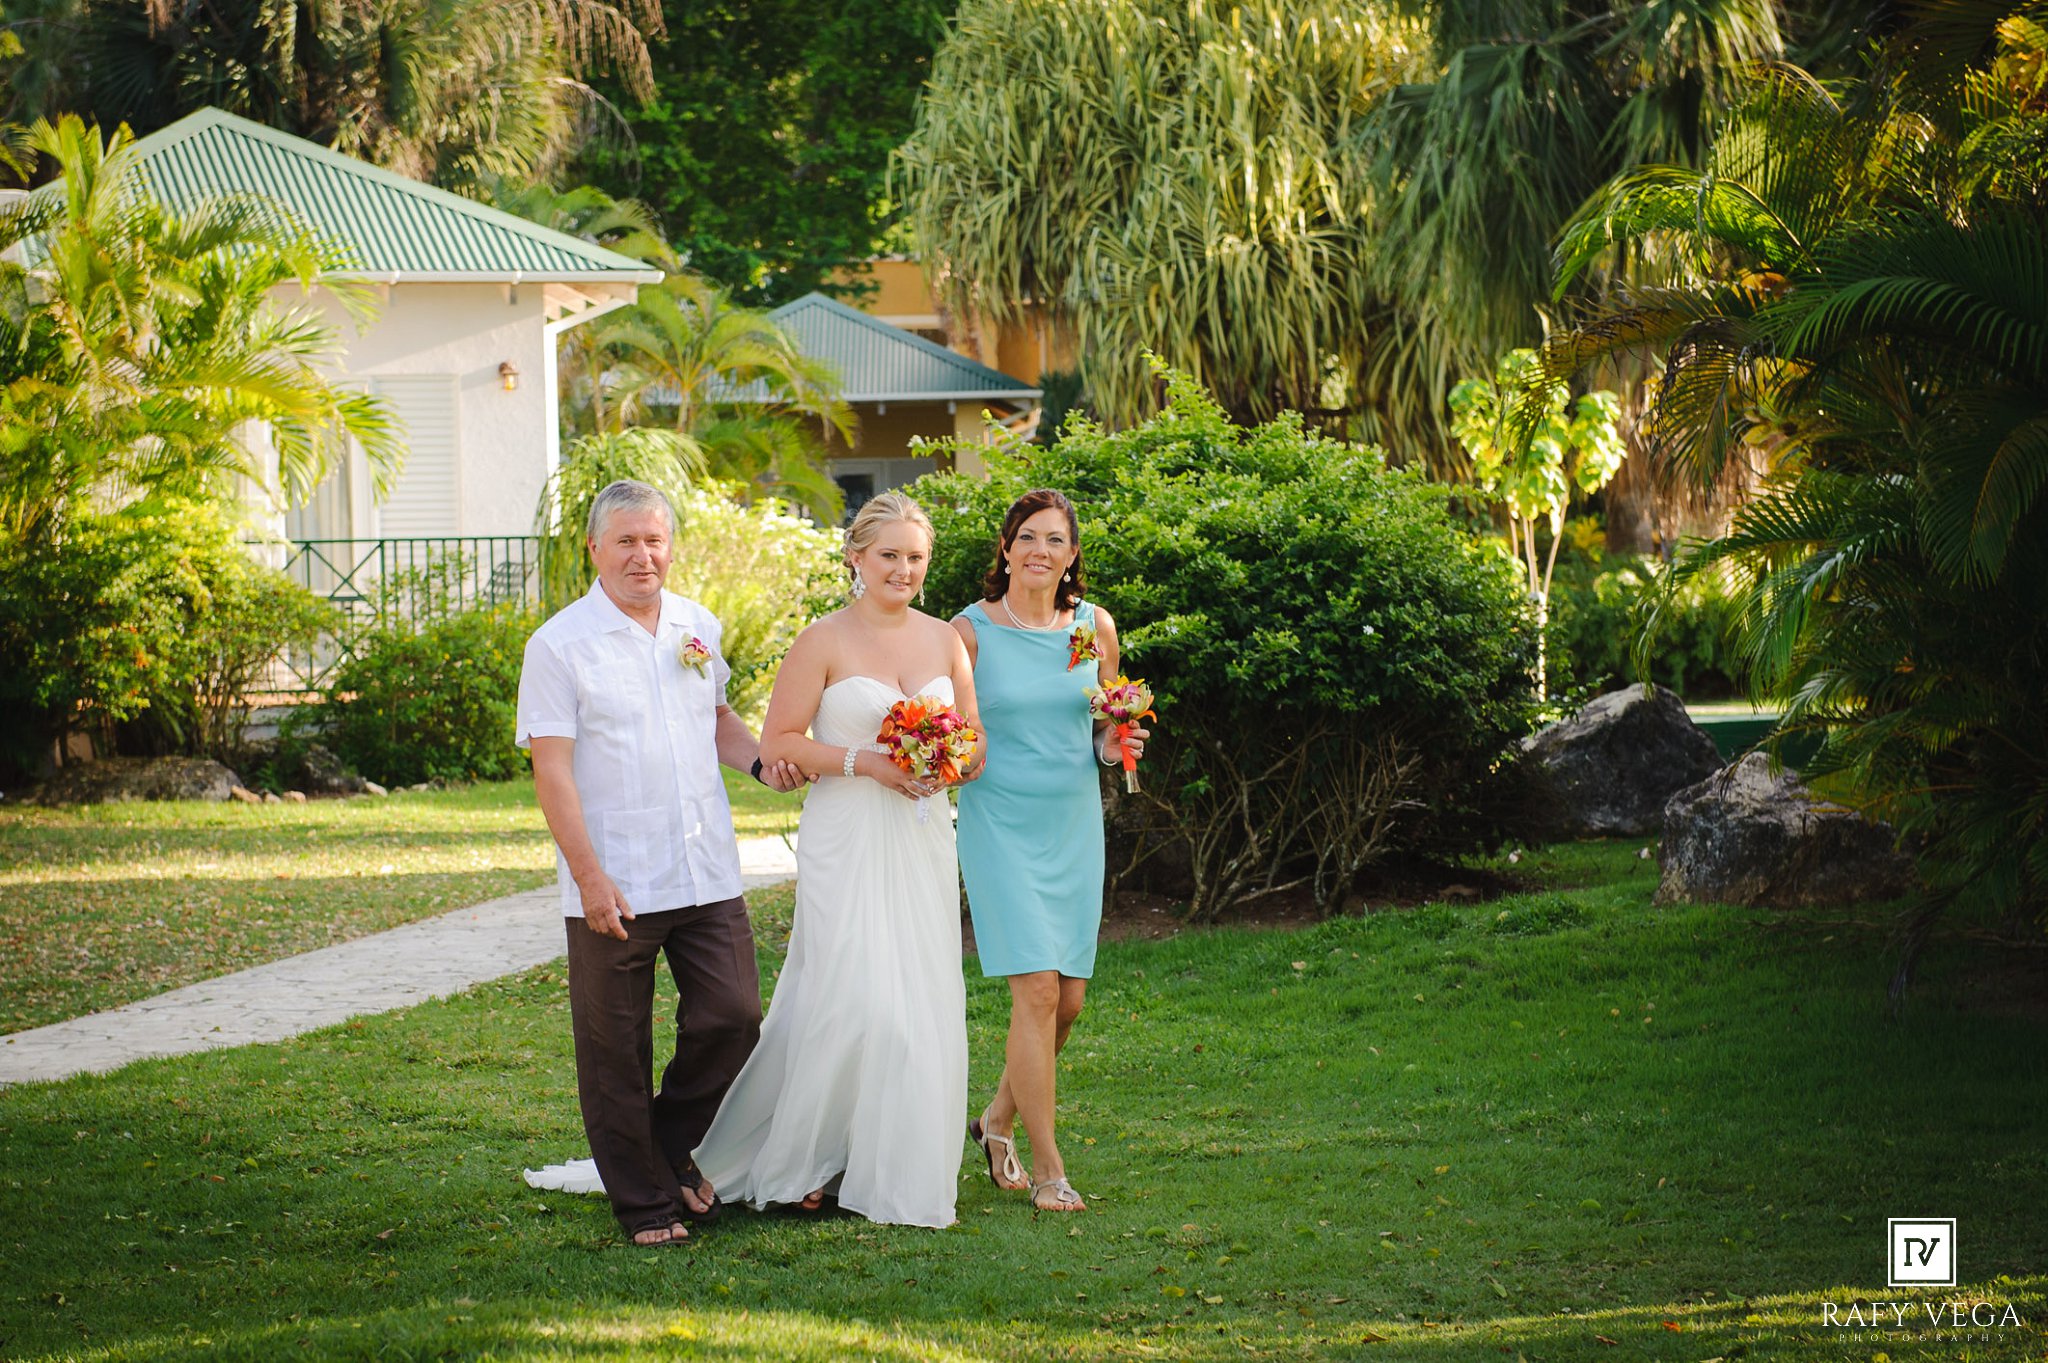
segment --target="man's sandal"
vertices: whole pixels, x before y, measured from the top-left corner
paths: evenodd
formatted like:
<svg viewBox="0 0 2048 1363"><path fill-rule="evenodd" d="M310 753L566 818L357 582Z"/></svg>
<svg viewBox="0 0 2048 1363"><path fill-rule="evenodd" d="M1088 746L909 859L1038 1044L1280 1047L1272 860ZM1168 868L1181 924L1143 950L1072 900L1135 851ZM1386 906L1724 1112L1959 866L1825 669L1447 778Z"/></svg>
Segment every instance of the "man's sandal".
<svg viewBox="0 0 2048 1363"><path fill-rule="evenodd" d="M717 1220L722 1213L723 1207L722 1199L714 1194L705 1209L700 1212L691 1208L687 1200L679 1202L681 1216L695 1223L707 1225ZM705 1179L693 1160L689 1160L676 1174L680 1187L701 1197Z"/></svg>
<svg viewBox="0 0 2048 1363"><path fill-rule="evenodd" d="M1037 1210L1063 1213L1085 1211L1086 1207L1081 1197L1063 1175L1032 1184L1031 1188L1032 1202ZM1049 1190L1053 1195L1053 1200L1049 1203L1039 1201L1039 1194Z"/></svg>
<svg viewBox="0 0 2048 1363"><path fill-rule="evenodd" d="M637 1248L662 1248L683 1244L689 1237L689 1230L679 1222L673 1222L667 1225L650 1226L629 1233L629 1240ZM661 1238L645 1239L640 1237L657 1235Z"/></svg>
<svg viewBox="0 0 2048 1363"><path fill-rule="evenodd" d="M984 1115L970 1122L969 1135L987 1156L989 1177L1000 1190L1015 1191L1029 1186L1029 1182L1017 1157L1013 1138L994 1134L985 1130ZM995 1148L999 1144L1003 1150L999 1167Z"/></svg>

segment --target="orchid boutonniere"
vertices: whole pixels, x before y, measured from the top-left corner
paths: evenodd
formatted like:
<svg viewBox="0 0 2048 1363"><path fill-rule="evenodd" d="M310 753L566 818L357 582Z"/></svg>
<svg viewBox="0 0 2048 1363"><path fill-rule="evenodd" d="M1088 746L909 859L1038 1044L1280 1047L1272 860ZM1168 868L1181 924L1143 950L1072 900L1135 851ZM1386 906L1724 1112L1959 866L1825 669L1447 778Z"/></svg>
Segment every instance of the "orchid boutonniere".
<svg viewBox="0 0 2048 1363"><path fill-rule="evenodd" d="M678 657L682 665L692 668L702 675L708 675L708 666L712 657L711 652L699 638L693 635L679 648Z"/></svg>
<svg viewBox="0 0 2048 1363"><path fill-rule="evenodd" d="M1070 638L1070 653L1067 668L1070 672L1084 661L1100 659L1102 655L1101 650L1096 641L1096 631L1093 625L1076 623Z"/></svg>

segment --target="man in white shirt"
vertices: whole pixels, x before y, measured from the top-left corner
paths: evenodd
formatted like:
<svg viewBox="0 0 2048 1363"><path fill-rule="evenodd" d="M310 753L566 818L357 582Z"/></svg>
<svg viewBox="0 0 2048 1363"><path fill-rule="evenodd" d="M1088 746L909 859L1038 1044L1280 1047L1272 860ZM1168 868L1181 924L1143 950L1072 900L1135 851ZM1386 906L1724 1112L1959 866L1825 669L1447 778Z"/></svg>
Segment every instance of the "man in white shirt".
<svg viewBox="0 0 2048 1363"><path fill-rule="evenodd" d="M689 1157L757 1039L762 1006L731 813L718 768L722 762L786 793L802 784L802 773L787 763L763 770L756 737L724 702L729 669L720 652L720 623L700 605L664 590L676 518L664 494L644 483L621 481L602 490L591 507L587 541L598 576L589 593L542 624L526 645L518 702L517 741L531 751L539 803L558 848L558 876L568 935L569 983L580 1105L594 1160L619 1222L637 1245L672 1244L687 1238L684 1220L708 1220L719 1206ZM652 1002L657 964L664 956L680 990L676 1045L657 1092L652 1089Z"/></svg>

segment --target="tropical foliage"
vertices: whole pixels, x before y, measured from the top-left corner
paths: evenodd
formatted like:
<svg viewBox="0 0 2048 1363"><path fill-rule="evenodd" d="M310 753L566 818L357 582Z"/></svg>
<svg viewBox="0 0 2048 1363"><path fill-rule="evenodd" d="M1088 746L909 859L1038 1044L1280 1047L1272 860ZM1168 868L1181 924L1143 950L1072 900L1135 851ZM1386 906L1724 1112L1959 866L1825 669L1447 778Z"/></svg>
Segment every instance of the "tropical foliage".
<svg viewBox="0 0 2048 1363"><path fill-rule="evenodd" d="M1167 374L1168 406L1145 423L1114 435L1082 419L1049 448L1022 444L992 451L990 477L930 475L912 489L933 518L937 539L928 584L936 609L949 614L976 600L1007 505L1038 485L1063 489L1079 509L1090 596L1115 616L1128 672L1154 686L1158 713L1139 795L1115 795L1112 835L1119 881L1176 894L1198 918L1263 894L1298 893L1327 913L1343 907L1369 869L1401 853L1466 851L1499 831L1488 813L1491 777L1505 749L1527 729L1535 706L1528 686L1535 633L1508 563L1470 538L1447 514L1448 489L1412 471L1388 471L1378 453L1316 436L1291 414L1255 428L1240 427L1186 375Z"/></svg>
<svg viewBox="0 0 2048 1363"><path fill-rule="evenodd" d="M257 199L221 198L176 212L137 190L133 146L124 129L105 139L74 117L32 128L27 145L56 164L64 177L1 209L0 308L0 567L8 599L0 646L20 762L35 744L86 724L105 738L114 722L135 721L151 731L145 744L205 750L233 741L245 684L254 680L253 639L283 645L305 636L313 615L305 596L244 560L240 517L208 509L239 504L243 486L281 500L310 491L348 439L361 443L381 480L394 470L398 449L382 410L369 398L334 385L323 368L336 343L335 329L309 298L316 281L359 309L365 297L322 278L333 257Z"/></svg>
<svg viewBox="0 0 2048 1363"><path fill-rule="evenodd" d="M908 217L925 259L958 319L1003 322L1041 305L1074 325L1091 409L1119 425L1137 421L1156 406L1160 390L1143 354L1150 349L1213 391L1235 420L1260 421L1288 409L1326 416L1364 411L1377 397L1370 378L1395 325L1368 269L1376 224L1357 136L1377 95L1423 74L1427 33L1392 7L1363 7L1338 0L1263 0L1218 7L1167 0L968 0L935 60L930 88L900 159Z"/></svg>
<svg viewBox="0 0 2048 1363"><path fill-rule="evenodd" d="M837 516L841 493L824 469L823 428L851 438L853 412L839 397L836 371L803 353L770 314L735 305L728 292L686 267L645 205L587 185L561 192L544 185L499 181L492 186L497 207L660 268L665 276L660 286L642 286L635 304L571 329L557 343L564 430L583 435L612 435L643 427L664 427L679 439L693 467L736 485L741 496L795 497L824 515Z"/></svg>
<svg viewBox="0 0 2048 1363"><path fill-rule="evenodd" d="M1563 535L1565 513L1574 488L1582 495L1595 494L1613 478L1623 460L1624 446L1618 430L1620 399L1610 391L1587 392L1571 403L1569 386L1542 373L1533 349L1512 349L1499 361L1492 379L1466 379L1451 390L1452 430L1471 460L1474 483L1507 511L1509 553L1522 561L1540 627L1547 630L1551 584ZM1536 670L1537 695L1546 694L1545 659L1540 646ZM1548 524L1548 552L1538 550L1538 521ZM1510 405L1518 400L1528 406L1520 421L1510 421Z"/></svg>
<svg viewBox="0 0 2048 1363"><path fill-rule="evenodd" d="M0 53L0 83L13 95L6 115L21 120L72 112L150 132L202 107L217 106L412 176L451 186L475 186L494 174L547 174L610 112L584 76L610 70L636 98L653 92L646 38L661 32L662 8L653 0L351 0L328 4L234 0L179 6L123 0L27 0L9 31L18 39L14 57Z"/></svg>
<svg viewBox="0 0 2048 1363"><path fill-rule="evenodd" d="M240 475L282 497L303 496L317 484L348 437L362 443L379 478L389 478L399 454L391 427L375 400L332 383L321 365L338 344L337 330L312 303L315 282L363 316L370 296L322 275L338 261L320 241L280 220L273 206L252 197L221 197L175 212L137 189L133 144L124 129L108 137L70 117L33 128L28 145L57 164L64 177L0 210L0 250L18 246L15 258L0 257L0 531L27 541L53 543L68 515L94 502L116 502L146 492L205 495ZM253 422L266 428L260 443L249 431Z"/></svg>
<svg viewBox="0 0 2048 1363"><path fill-rule="evenodd" d="M1662 455L1706 476L1747 447L1767 449L1778 471L1763 496L1741 512L1730 533L1691 558L1682 577L1732 565L1747 574L1739 638L1751 688L1788 706L1782 735L1816 731L1826 739L1813 769L1920 845L1929 886L1908 941L1916 944L1939 909L1960 901L2012 920L2048 909L2048 559L2048 175L2048 36L2035 10L2005 17L1977 9L1906 27L1880 55L1875 79L1839 93L1790 68L1763 78L1721 130L1704 167L1650 166L1617 179L1582 210L1559 249L1567 281L1620 255L1655 251L1675 267L1666 287L1622 291L1615 304L1546 349L1549 371L1559 376L1622 350L1650 350L1667 365L1643 429Z"/></svg>
<svg viewBox="0 0 2048 1363"><path fill-rule="evenodd" d="M655 93L643 103L621 81L597 83L618 97L633 140L599 139L578 164L610 192L643 198L691 266L747 306L773 307L817 288L836 292L838 270L879 250L899 211L884 184L891 152L911 130L914 109L953 0L728 0L718 5L671 6L664 35L650 40Z"/></svg>
<svg viewBox="0 0 2048 1363"><path fill-rule="evenodd" d="M120 745L155 752L226 753L239 744L251 693L261 688L266 667L281 647L306 647L332 620L324 602L250 557L240 517L211 505L173 497L150 497L104 513L89 510L70 518L54 543L0 538L0 702L9 717L0 744L0 769L34 770L49 743L62 752L71 733L84 733L104 752Z"/></svg>
<svg viewBox="0 0 2048 1363"><path fill-rule="evenodd" d="M1691 163L1701 154L1747 71L1784 53L1778 5L1770 0L1659 0L1651 4L1562 0L1454 0L1430 7L1431 78L1399 89L1374 109L1364 137L1373 160L1372 182L1385 203L1375 267L1414 324L1414 352L1403 357L1402 371L1420 392L1443 390L1425 377L1482 370L1504 349L1540 340L1544 306L1550 301L1549 245L1580 204L1610 175L1645 161ZM1631 257L1613 262L1622 275L1657 267L1654 259Z"/></svg>
<svg viewBox="0 0 2048 1363"><path fill-rule="evenodd" d="M722 624L721 651L731 670L726 701L758 727L780 662L803 627L843 602L842 536L796 514L778 499L757 497L742 505L729 485L695 485L673 502L679 518L668 588L705 605Z"/></svg>
<svg viewBox="0 0 2048 1363"><path fill-rule="evenodd" d="M1484 371L1504 349L1541 340L1550 306L1549 243L1579 204L1610 175L1648 158L1697 156L1742 73L1783 53L1773 0L1667 0L1651 5L1552 1L1365 6L1298 0L1215 7L1174 0L970 0L940 54L901 167L909 218L928 265L959 317L1005 319L1036 305L1075 325L1091 410L1118 424L1142 418L1159 396L1139 356L1148 348L1198 376L1241 422L1295 409L1444 473L1463 472L1440 401L1459 375ZM1600 380L1630 398L1645 376L1639 368ZM1657 264L1629 257L1611 266L1631 278Z"/></svg>
<svg viewBox="0 0 2048 1363"><path fill-rule="evenodd" d="M315 730L346 764L388 786L428 781L504 778L525 771L525 757L514 743L518 687L525 642L541 619L523 604L479 605L449 614L420 618L391 615L356 641L355 653L336 670L318 708L294 717L293 737Z"/></svg>
<svg viewBox="0 0 2048 1363"><path fill-rule="evenodd" d="M696 448L704 468L754 494L797 498L827 517L836 517L842 499L825 469L820 426L850 439L855 424L852 409L839 396L836 370L800 351L791 337L766 313L735 306L724 292L693 273L674 273L658 287L643 288L637 306L598 320L592 340L599 356L568 417L572 425L600 432L636 425L663 425Z"/></svg>

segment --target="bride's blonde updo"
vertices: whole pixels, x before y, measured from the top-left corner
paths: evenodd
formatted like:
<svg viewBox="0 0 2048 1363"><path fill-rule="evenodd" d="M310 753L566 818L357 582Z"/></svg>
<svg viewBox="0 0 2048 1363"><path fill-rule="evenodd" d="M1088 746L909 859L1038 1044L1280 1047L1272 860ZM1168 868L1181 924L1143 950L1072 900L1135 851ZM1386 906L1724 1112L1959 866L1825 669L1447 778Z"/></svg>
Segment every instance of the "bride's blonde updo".
<svg viewBox="0 0 2048 1363"><path fill-rule="evenodd" d="M926 512L914 499L900 492L888 491L875 495L862 505L846 529L843 554L850 585L854 579L853 558L872 544L886 525L905 521L924 529L929 547L934 537L932 524Z"/></svg>

